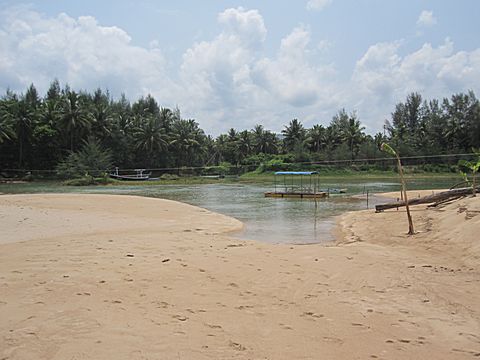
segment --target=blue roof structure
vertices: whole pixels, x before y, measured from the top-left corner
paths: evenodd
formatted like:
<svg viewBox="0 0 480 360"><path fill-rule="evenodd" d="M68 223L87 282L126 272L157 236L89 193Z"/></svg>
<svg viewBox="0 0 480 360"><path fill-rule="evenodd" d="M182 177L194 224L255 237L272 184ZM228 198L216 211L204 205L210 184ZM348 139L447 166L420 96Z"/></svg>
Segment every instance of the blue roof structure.
<svg viewBox="0 0 480 360"><path fill-rule="evenodd" d="M318 174L318 172L314 171L279 171L274 173L276 174L274 175L309 175Z"/></svg>

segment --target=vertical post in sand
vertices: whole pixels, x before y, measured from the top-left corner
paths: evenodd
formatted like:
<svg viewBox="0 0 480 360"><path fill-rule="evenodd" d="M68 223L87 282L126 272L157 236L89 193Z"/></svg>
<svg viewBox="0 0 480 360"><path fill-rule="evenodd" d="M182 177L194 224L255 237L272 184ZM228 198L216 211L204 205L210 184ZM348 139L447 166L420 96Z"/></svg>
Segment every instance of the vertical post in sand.
<svg viewBox="0 0 480 360"><path fill-rule="evenodd" d="M398 169L400 177L402 187L402 191L401 193L403 197L403 199L405 203L409 227L408 235L415 235L413 223L410 212L409 207L407 194L405 181L404 179L402 166L400 158L396 151L387 144L386 143L382 143L381 148L381 150L386 152L396 157L397 161Z"/></svg>
<svg viewBox="0 0 480 360"><path fill-rule="evenodd" d="M409 224L409 230L408 234L411 235L415 234L414 230L413 223L410 212L409 207L407 194L405 180L404 181L403 171L401 163L400 157L396 154L400 176L401 177L402 187L403 196L406 207L407 216Z"/></svg>

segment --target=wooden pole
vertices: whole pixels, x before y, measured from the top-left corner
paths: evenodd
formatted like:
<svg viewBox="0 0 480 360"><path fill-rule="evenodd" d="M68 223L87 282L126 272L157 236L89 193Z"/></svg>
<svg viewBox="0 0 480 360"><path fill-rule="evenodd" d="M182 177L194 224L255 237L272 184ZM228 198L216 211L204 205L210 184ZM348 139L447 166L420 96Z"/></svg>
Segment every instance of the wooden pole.
<svg viewBox="0 0 480 360"><path fill-rule="evenodd" d="M414 235L414 229L413 222L411 216L409 207L407 194L405 181L403 175L403 171L400 158L397 153L396 157L397 157L399 171L401 179L402 185L403 198L405 202L406 209L409 226L409 229L408 234L410 235Z"/></svg>

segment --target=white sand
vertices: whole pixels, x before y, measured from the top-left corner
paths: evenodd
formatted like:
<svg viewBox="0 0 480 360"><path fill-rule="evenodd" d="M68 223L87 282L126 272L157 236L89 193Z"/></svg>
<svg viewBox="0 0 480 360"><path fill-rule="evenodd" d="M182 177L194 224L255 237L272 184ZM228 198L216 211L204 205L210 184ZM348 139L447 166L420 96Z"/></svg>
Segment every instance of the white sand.
<svg viewBox="0 0 480 360"><path fill-rule="evenodd" d="M462 200L438 210L428 210L420 206L414 208L413 215L418 234L413 237L406 236L407 225L404 212L393 210L378 214L368 211L350 213L340 217L341 242L337 247L272 245L230 239L227 232L241 229L241 223L228 217L172 201L127 196L69 195L1 195L0 203L0 359L357 359L377 358L394 359L470 359L480 357L480 248L477 234L480 229L480 198Z"/></svg>

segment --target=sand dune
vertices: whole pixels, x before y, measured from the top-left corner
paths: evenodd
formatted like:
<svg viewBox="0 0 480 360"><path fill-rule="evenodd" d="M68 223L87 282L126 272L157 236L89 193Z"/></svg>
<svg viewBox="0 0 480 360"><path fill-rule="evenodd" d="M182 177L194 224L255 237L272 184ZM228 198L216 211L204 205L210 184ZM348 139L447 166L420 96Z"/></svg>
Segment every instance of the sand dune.
<svg viewBox="0 0 480 360"><path fill-rule="evenodd" d="M480 198L466 198L434 211L418 205L412 210L418 235L406 237L407 226L404 212L393 210L378 214L368 211L350 213L339 218L339 243L334 246L310 245L306 246L274 245L232 239L227 234L243 226L237 220L177 202L128 196L70 195L1 195L0 201L0 359L360 359L373 358L396 359L472 359L480 357L480 248L477 233L480 229Z"/></svg>

